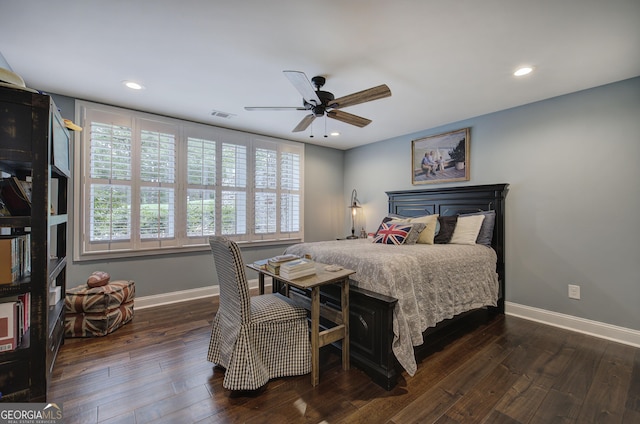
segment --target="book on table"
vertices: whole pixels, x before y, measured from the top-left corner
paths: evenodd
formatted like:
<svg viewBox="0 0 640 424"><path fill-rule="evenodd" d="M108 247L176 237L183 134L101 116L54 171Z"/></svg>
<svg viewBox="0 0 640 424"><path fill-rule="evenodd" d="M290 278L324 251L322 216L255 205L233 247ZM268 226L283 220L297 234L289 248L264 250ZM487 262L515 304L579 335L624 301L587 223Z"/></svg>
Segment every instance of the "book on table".
<svg viewBox="0 0 640 424"><path fill-rule="evenodd" d="M315 266L315 262L309 259L303 258L298 259L294 260L283 263L280 267L280 275L285 278L294 279L301 278L307 276L316 274Z"/></svg>
<svg viewBox="0 0 640 424"><path fill-rule="evenodd" d="M292 261L300 258L296 255L290 254L286 254L284 255L279 255L268 259L268 262L272 264L278 264L280 265L286 262Z"/></svg>
<svg viewBox="0 0 640 424"><path fill-rule="evenodd" d="M267 269L268 259L262 259L254 262L253 265L255 267L262 270L266 270Z"/></svg>
<svg viewBox="0 0 640 424"><path fill-rule="evenodd" d="M254 262L254 265L271 273L279 276L280 266L285 263L300 258L296 255L290 254L285 255L280 255L267 259L265 265L262 260Z"/></svg>

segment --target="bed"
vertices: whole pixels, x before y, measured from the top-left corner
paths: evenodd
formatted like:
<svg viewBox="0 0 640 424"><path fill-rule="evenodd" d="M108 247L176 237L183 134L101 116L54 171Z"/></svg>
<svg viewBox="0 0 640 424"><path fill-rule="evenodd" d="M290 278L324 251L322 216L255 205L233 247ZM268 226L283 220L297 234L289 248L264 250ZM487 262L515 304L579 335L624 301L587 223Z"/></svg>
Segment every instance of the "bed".
<svg viewBox="0 0 640 424"><path fill-rule="evenodd" d="M297 244L288 248L287 253L310 255L315 261L343 266L357 271L350 282L350 342L352 363L364 371L377 383L389 391L395 386L402 371L410 375L415 373L419 361L427 355L430 349L447 335L459 332L462 326L485 320L498 313L504 313L505 280L504 275L504 228L506 184L487 185L387 192L389 216L414 217L437 214L442 217L453 217L490 211L495 217L489 246L477 244L432 244L390 245L373 243L371 239L339 240ZM321 299L326 305L338 307L340 302L339 290L329 286L322 289ZM284 290L276 280L274 290ZM440 219L443 225L448 219Z"/></svg>

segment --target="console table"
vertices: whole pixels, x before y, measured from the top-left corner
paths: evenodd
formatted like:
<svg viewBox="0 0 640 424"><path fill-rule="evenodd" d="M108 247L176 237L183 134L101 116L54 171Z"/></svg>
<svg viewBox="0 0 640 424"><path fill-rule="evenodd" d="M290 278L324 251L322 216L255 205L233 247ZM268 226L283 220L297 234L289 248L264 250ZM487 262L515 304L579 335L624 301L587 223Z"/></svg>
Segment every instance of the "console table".
<svg viewBox="0 0 640 424"><path fill-rule="evenodd" d="M278 280L288 286L293 286L303 290L311 289L311 299L296 293L287 291L287 295L298 305L311 311L311 327L310 331L312 364L311 380L313 387L319 383L319 348L342 339L342 364L343 370L349 370L349 276L356 272L349 269L342 269L338 271L325 271L326 264L316 263L316 274L296 279L287 279L251 264L247 264L247 267L259 273L259 282L260 294L264 294L264 276L266 275ZM341 311L320 304L320 287L329 284L337 284L341 286ZM320 316L336 324L334 327L320 331Z"/></svg>

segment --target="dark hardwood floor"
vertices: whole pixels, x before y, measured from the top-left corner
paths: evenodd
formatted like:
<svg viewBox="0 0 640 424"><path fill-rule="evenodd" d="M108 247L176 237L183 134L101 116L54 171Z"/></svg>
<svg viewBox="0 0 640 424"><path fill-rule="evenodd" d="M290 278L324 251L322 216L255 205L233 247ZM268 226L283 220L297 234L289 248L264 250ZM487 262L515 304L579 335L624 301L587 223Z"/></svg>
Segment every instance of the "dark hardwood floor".
<svg viewBox="0 0 640 424"><path fill-rule="evenodd" d="M222 387L223 371L206 360L211 320L217 308L216 300L204 299L136 311L133 321L106 337L93 339L67 339L59 354L48 401L62 404L66 423L442 423L640 423L640 349L508 316L500 316L446 344L421 362L414 378L404 374L395 390L386 391L373 383L359 369L342 370L338 356L328 350L323 352L319 386L312 388L309 375L272 380L259 393L243 394L230 393Z"/></svg>

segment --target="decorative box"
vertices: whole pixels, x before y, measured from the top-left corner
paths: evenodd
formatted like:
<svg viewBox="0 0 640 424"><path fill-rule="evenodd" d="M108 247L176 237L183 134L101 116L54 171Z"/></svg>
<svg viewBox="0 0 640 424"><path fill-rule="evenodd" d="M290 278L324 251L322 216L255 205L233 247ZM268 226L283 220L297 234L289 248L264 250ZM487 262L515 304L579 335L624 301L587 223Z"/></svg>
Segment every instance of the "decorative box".
<svg viewBox="0 0 640 424"><path fill-rule="evenodd" d="M133 281L119 280L111 282L103 286L91 288L85 285L80 286L67 290L65 301L65 337L87 337L104 336L111 333L133 319L134 311L135 285Z"/></svg>

